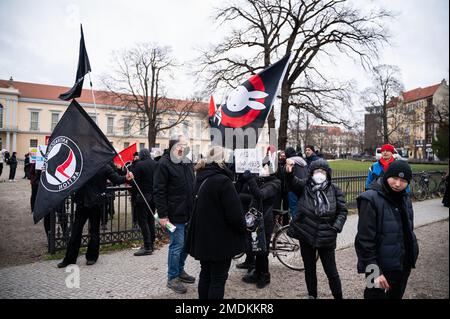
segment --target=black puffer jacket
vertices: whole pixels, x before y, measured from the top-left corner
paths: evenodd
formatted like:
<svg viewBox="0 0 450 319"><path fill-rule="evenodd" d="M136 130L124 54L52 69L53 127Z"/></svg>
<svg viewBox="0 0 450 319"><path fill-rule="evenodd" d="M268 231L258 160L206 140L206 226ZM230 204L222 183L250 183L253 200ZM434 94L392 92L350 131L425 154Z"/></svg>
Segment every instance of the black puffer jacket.
<svg viewBox="0 0 450 319"><path fill-rule="evenodd" d="M336 248L337 233L341 232L345 223L348 212L344 195L338 186L331 183L331 170L325 160L318 160L311 163L308 179L299 179L291 173L286 175L288 184L298 197L297 213L296 218L291 224L290 235L316 248L326 247L327 248ZM317 168L321 168L327 171L328 186L324 191L329 203L329 210L319 216L316 212L315 195L312 189L312 174Z"/></svg>
<svg viewBox="0 0 450 319"><path fill-rule="evenodd" d="M153 178L157 165L157 163L150 157L150 153L148 149L144 149L139 152L140 159L136 163L133 170L134 177L136 182L148 203L151 205L152 209L154 208L153 193ZM132 182L133 192L136 203L145 203L145 202L137 188Z"/></svg>
<svg viewBox="0 0 450 319"><path fill-rule="evenodd" d="M419 253L419 249L416 237L414 233L413 213L413 209L410 197L406 192L394 203L380 181L371 184L371 189L361 194L357 199L359 216L358 225L358 232L355 241L355 247L358 258L357 268L359 273L364 273L367 266L372 264L379 266L381 272L396 271L402 271L405 267L410 268L414 268ZM406 238L411 238L410 246L412 249L411 260L407 260L407 256L405 248L405 230L410 233ZM403 225L401 215L402 213L407 215L405 219L408 225Z"/></svg>
<svg viewBox="0 0 450 319"><path fill-rule="evenodd" d="M213 163L208 165L203 169L198 172L194 189L194 194L198 191L203 182L205 182L198 193L196 209L194 209L192 217L189 223L186 242L186 249L189 254L197 260L218 261L229 259L245 250L245 224L243 211L236 191L231 180L232 174L230 170L220 168L217 164Z"/></svg>
<svg viewBox="0 0 450 319"><path fill-rule="evenodd" d="M166 150L158 163L153 182L154 199L156 208L160 218L169 218L170 222L175 223L186 223L189 219L192 208L193 198L193 187L194 175L191 163L175 163L171 161L169 152Z"/></svg>

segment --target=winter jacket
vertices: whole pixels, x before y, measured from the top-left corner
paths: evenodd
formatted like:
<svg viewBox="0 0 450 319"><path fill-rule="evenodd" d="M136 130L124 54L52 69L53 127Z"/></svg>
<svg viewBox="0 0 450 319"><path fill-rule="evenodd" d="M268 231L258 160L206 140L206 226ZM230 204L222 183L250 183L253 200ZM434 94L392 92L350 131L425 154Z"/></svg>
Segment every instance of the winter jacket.
<svg viewBox="0 0 450 319"><path fill-rule="evenodd" d="M310 156L305 158L306 161L309 166L312 162L313 162L320 159L320 157L315 154L313 154Z"/></svg>
<svg viewBox="0 0 450 319"><path fill-rule="evenodd" d="M191 213L193 200L193 189L194 175L192 165L183 161L179 163L174 163L170 158L169 150L166 150L161 158L158 162L153 181L153 188L155 205L160 218L169 218L170 222L175 223L184 223L188 222Z"/></svg>
<svg viewBox="0 0 450 319"><path fill-rule="evenodd" d="M371 189L363 193L357 198L359 218L358 223L358 232L355 241L355 247L358 258L357 268L359 273L364 273L368 265L378 265L381 273L391 271L402 271L405 267L410 268L414 268L419 253L419 249L416 237L413 231L414 227L413 218L413 209L410 196L406 193L402 196L398 203L394 203L380 183L382 182L372 183ZM407 260L405 252L404 231L401 216L402 211L407 214L407 219L408 225L404 226L410 233L408 237L412 238L412 260Z"/></svg>
<svg viewBox="0 0 450 319"><path fill-rule="evenodd" d="M136 182L147 201L153 209L153 177L156 170L157 164L154 160L149 157L149 158L139 160L135 165L133 172ZM137 188L133 182L132 184L135 201L137 203L145 203L145 202Z"/></svg>
<svg viewBox="0 0 450 319"><path fill-rule="evenodd" d="M196 204L188 227L186 243L186 249L189 254L197 260L214 261L221 261L229 259L244 251L245 247L245 223L243 210L237 193L232 182L232 173L227 169L222 169L216 163L206 165L206 167L198 172L194 189L194 193L197 194Z"/></svg>
<svg viewBox="0 0 450 319"><path fill-rule="evenodd" d="M383 165L381 164L379 160L378 161L371 165L371 166L368 171L368 174L366 180L365 186L365 190L369 190L372 183L375 182L382 177L383 177L384 173ZM410 193L410 189L409 184L407 188L407 193Z"/></svg>

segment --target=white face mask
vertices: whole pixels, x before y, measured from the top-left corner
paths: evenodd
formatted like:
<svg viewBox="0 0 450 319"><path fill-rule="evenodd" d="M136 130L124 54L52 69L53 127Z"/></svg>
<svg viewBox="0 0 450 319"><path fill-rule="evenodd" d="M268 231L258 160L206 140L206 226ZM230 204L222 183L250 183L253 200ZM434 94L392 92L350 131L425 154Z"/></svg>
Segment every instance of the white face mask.
<svg viewBox="0 0 450 319"><path fill-rule="evenodd" d="M312 177L313 181L317 184L322 184L327 178L326 174L325 174L321 172L316 172L318 173L314 173Z"/></svg>

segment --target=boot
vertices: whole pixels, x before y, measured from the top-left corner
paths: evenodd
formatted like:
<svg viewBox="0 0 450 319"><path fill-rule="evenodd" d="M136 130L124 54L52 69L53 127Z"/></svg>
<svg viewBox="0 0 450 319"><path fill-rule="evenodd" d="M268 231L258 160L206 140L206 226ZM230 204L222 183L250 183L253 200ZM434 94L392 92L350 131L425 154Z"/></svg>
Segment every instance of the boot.
<svg viewBox="0 0 450 319"><path fill-rule="evenodd" d="M258 276L256 286L261 289L263 288L270 283L270 273L263 273Z"/></svg>
<svg viewBox="0 0 450 319"><path fill-rule="evenodd" d="M248 283L257 283L258 279L258 277L255 270L253 268L253 270L247 273L242 279L243 282Z"/></svg>

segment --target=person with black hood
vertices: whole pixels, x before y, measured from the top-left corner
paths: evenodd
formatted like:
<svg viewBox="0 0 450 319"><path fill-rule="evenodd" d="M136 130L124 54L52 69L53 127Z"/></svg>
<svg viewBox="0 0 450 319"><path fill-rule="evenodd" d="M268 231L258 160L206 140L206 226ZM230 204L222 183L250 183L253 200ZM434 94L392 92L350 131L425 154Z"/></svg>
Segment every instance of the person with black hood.
<svg viewBox="0 0 450 319"><path fill-rule="evenodd" d="M258 178L251 174L250 171L245 171L242 177L247 183L244 187L241 195L241 200L248 203L250 200L251 205L263 213L264 223L264 227L266 242L266 252L256 254L255 263L255 267L241 279L247 283L256 283L257 288L263 288L270 283L269 261L268 260L270 241L274 226L273 213L273 208L276 200L279 196L281 189L281 182L275 175L275 168L276 163L271 163L263 166ZM247 258L251 258L251 254L248 254ZM249 196L246 200L245 195ZM250 206L249 204L244 206Z"/></svg>
<svg viewBox="0 0 450 319"><path fill-rule="evenodd" d="M198 299L223 299L226 282L232 258L245 250L245 235L246 231L243 210L239 198L232 181L232 172L226 167L224 149L219 146L213 146L208 152L206 160L200 160L195 167L197 174L194 189L195 196L193 213L189 223L186 241L186 251L194 258L200 261L201 268L198 286Z"/></svg>
<svg viewBox="0 0 450 319"><path fill-rule="evenodd" d="M342 291L340 278L336 265L335 254L337 234L341 232L345 223L348 211L346 207L345 197L339 187L331 183L331 169L326 161L322 159L316 160L310 165L308 178L302 180L296 177L293 173L294 162L288 159L286 166L286 178L289 186L298 196L298 212L288 231L288 235L299 240L301 253L305 269L305 277L309 298L317 299L317 276L316 272L317 254L320 258L330 286L334 299L342 299Z"/></svg>
<svg viewBox="0 0 450 319"><path fill-rule="evenodd" d="M137 220L143 236L144 246L133 255L140 256L150 255L153 253L155 238L155 220L152 212L155 210L153 196L153 177L157 164L151 157L150 151L147 149L143 149L139 151L139 160L134 164L133 172L136 184L138 185L141 192L139 191L134 183L132 184L134 196L134 211L137 217ZM149 205L152 211L148 208L147 204Z"/></svg>
<svg viewBox="0 0 450 319"><path fill-rule="evenodd" d="M7 163L8 163L10 167L9 180L11 182L15 181L15 176L18 162L16 156L17 152L13 152L11 157L9 158Z"/></svg>
<svg viewBox="0 0 450 319"><path fill-rule="evenodd" d="M411 199L406 190L412 178L412 171L408 163L404 161L394 161L389 166L381 179L371 184L370 189L360 195L357 199L359 217L358 222L358 230L355 240L355 248L358 259L357 267L358 273L366 273L366 287L364 293L364 299L401 299L405 291L408 279L412 268L414 268L419 254L419 249L416 237L414 233L413 210Z"/></svg>
<svg viewBox="0 0 450 319"><path fill-rule="evenodd" d="M184 249L186 225L189 220L193 205L193 191L194 175L192 162L188 161L186 156L189 152L187 141L185 137L181 135L176 137L172 137L169 142L169 149L164 151L164 154L158 162L153 181L154 199L159 217L159 221L164 229L168 222L172 223L176 228L174 232L169 233L170 240L168 256L168 276L167 287L180 294L186 293L187 289L183 283L195 283L195 278L187 274L184 267L187 254Z"/></svg>
<svg viewBox="0 0 450 319"><path fill-rule="evenodd" d="M287 147L285 151L286 158L294 161L293 173L296 177L300 179L304 179L308 177L308 172L307 163L302 157L298 156L293 147ZM286 187L286 180L285 182L284 189L288 192L287 195L289 203L289 209L292 220L295 218L297 211L297 207L298 197L294 192L290 191L288 187Z"/></svg>

